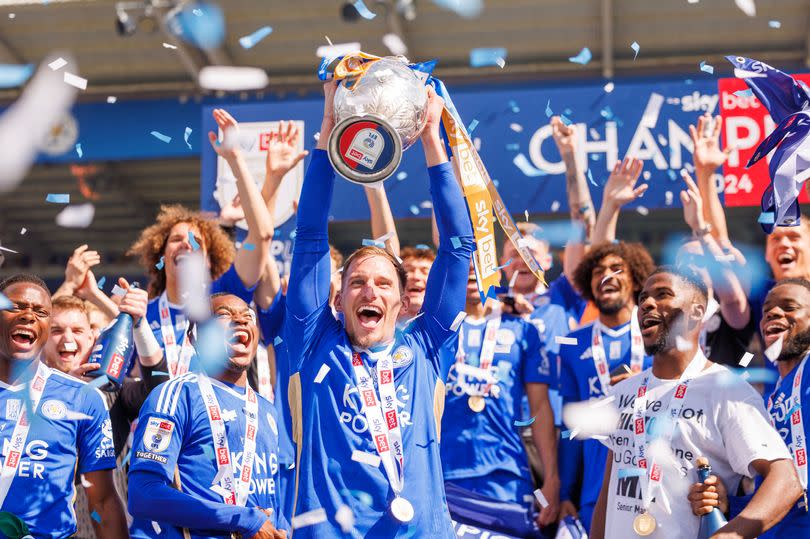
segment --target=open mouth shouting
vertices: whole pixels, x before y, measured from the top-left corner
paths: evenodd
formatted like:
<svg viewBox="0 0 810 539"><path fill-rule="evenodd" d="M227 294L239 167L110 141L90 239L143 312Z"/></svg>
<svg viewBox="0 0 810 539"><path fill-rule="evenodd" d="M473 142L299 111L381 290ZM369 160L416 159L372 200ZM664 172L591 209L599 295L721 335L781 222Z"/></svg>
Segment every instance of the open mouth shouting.
<svg viewBox="0 0 810 539"><path fill-rule="evenodd" d="M647 338L655 335L659 326L663 323L663 319L659 316L654 314L649 313L642 316L640 322L641 333L643 338Z"/></svg>
<svg viewBox="0 0 810 539"><path fill-rule="evenodd" d="M796 266L797 258L795 252L791 249L782 252L778 254L777 259L777 263L782 270L783 271L788 271L792 269Z"/></svg>
<svg viewBox="0 0 810 539"><path fill-rule="evenodd" d="M12 347L12 351L16 353L29 354L34 351L38 339L38 335L34 329L26 327L17 327L11 331L10 335Z"/></svg>
<svg viewBox="0 0 810 539"><path fill-rule="evenodd" d="M377 328L383 319L383 310L378 306L371 304L363 304L356 309L356 314L361 327L366 330L373 330Z"/></svg>
<svg viewBox="0 0 810 539"><path fill-rule="evenodd" d="M252 336L248 329L241 327L236 327L232 329L231 336L228 343L230 349L232 353L231 355L246 355L251 353Z"/></svg>
<svg viewBox="0 0 810 539"><path fill-rule="evenodd" d="M78 355L78 347L76 343L70 341L66 341L57 350L60 360L66 363L72 364L77 359Z"/></svg>

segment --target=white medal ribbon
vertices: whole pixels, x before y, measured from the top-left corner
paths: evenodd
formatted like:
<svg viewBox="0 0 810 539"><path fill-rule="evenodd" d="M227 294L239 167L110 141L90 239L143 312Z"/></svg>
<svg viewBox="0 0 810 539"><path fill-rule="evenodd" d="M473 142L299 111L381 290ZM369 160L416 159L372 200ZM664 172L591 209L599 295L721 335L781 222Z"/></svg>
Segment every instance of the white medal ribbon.
<svg viewBox="0 0 810 539"><path fill-rule="evenodd" d="M366 367L360 353L355 352L352 356L352 364L363 406L363 411L376 449L382 461L391 487L398 498L404 487L404 452L400 422L396 408L396 393L394 381L392 356L387 353L377 361L376 374L377 385L379 389L379 399L374 388L373 380Z"/></svg>
<svg viewBox="0 0 810 539"><path fill-rule="evenodd" d="M256 451L256 438L258 431L258 403L256 395L250 386L246 386L246 403L245 410L246 418L245 437L243 443L242 465L240 471L239 479L234 482L234 464L228 441L222 413L209 378L201 373L198 377L198 383L203 400L206 406L207 415L212 434L217 470L212 489L219 493L223 498L224 504L245 506L247 499Z"/></svg>
<svg viewBox="0 0 810 539"><path fill-rule="evenodd" d="M793 458L794 464L796 468L803 490L807 491L808 483L807 447L803 422L803 416L801 406L801 386L805 364L807 363L808 356L805 356L798 367L793 381L789 406L796 409L789 416L792 443L789 445ZM768 404L768 410L772 425L774 424L771 414L774 393L769 397ZM777 389L781 383L781 380L778 381Z"/></svg>
<svg viewBox="0 0 810 539"><path fill-rule="evenodd" d="M189 341L188 332L188 321L186 321L183 332L184 336L182 345L177 345L174 327L172 323L171 314L166 291L160 295L158 303L161 331L170 379L173 379L188 372L191 359L193 355L194 351Z"/></svg>
<svg viewBox="0 0 810 539"><path fill-rule="evenodd" d="M480 377L486 380L490 379L489 371L494 357L497 340L497 333L500 327L501 321L501 312L496 312L488 319L485 327L483 340L481 345L479 357L479 366L466 369L460 368L460 365L466 365L466 353L464 352L463 329L459 332L459 337L458 350L456 354L456 370L458 377L457 384L461 386L464 390L465 394L472 396L486 396L489 394L492 384L491 380L487 382L483 390L475 391L466 383L465 374L469 375L475 373Z"/></svg>
<svg viewBox="0 0 810 539"><path fill-rule="evenodd" d="M274 394L271 382L270 369L268 359L268 353L267 348L263 345L259 343L256 354L256 358L258 379L258 391L260 395L272 402L274 402Z"/></svg>
<svg viewBox="0 0 810 539"><path fill-rule="evenodd" d="M601 323L598 319L593 323L592 330L592 357L602 390L605 395L610 395L612 391L608 364L605 351L601 328L603 327ZM633 373L640 372L643 368L644 358L645 354L641 332L637 317L637 312L638 308L634 307L631 316L630 324L631 346L631 355L630 368Z"/></svg>
<svg viewBox="0 0 810 539"><path fill-rule="evenodd" d="M634 442L638 468L645 470L642 483L646 480L646 485L642 485L643 495L643 507L645 512L649 512L654 490L661 485L663 470L654 457L648 467L647 456L647 446L645 416L648 398L647 387L652 374L652 368L645 370L633 406ZM671 420L665 425L660 437L669 447L679 417L683 408L688 387L693 378L703 369L707 360L702 352L698 352L679 378L677 385L662 417L667 417Z"/></svg>
<svg viewBox="0 0 810 539"><path fill-rule="evenodd" d="M5 457L0 475L0 509L2 507L18 469L30 428L26 407L23 404L20 408L8 448L8 453ZM33 379L27 384L31 406L31 411L35 415L46 385L47 380L51 373L50 369L40 361L37 361L37 369Z"/></svg>

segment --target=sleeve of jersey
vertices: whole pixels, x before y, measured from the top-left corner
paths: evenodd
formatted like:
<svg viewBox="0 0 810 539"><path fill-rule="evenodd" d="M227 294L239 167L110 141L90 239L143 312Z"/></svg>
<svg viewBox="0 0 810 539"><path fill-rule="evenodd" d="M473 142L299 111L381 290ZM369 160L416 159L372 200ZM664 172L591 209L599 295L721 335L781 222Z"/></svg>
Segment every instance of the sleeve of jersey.
<svg viewBox="0 0 810 539"><path fill-rule="evenodd" d="M257 314L258 320L262 335L263 341L265 345L272 345L276 337L280 335L284 319L284 314L286 307L286 299L280 290L273 300L272 303L268 309L259 309Z"/></svg>
<svg viewBox="0 0 810 539"><path fill-rule="evenodd" d="M720 410L718 422L724 444L728 452L728 461L735 472L752 478L756 473L750 465L752 461L761 459L769 461L792 458L780 435L770 424L765 411L761 396L749 385L740 379L728 385L725 394L718 395Z"/></svg>
<svg viewBox="0 0 810 539"><path fill-rule="evenodd" d="M459 312L464 310L470 259L475 244L469 218L461 190L456 180L450 163L443 163L429 168L430 188L440 241L436 258L431 268L426 286L425 299L422 310L424 314L423 318L434 347L439 348L455 332L450 329Z"/></svg>
<svg viewBox="0 0 810 539"><path fill-rule="evenodd" d="M566 313L575 317L578 324L587 304L587 302L576 291L568 280L564 274L559 277L550 283L549 292L552 303L562 306Z"/></svg>
<svg viewBox="0 0 810 539"><path fill-rule="evenodd" d="M130 470L128 488L128 509L132 517L166 523L183 528L231 532L238 532L245 537L251 537L256 534L268 517L257 508L251 508L236 506L199 499L174 489L163 475L142 469Z"/></svg>
<svg viewBox="0 0 810 539"><path fill-rule="evenodd" d="M572 439L564 433L560 438L558 452L560 483L560 500L562 501L574 499L576 485L578 485L580 480L579 476L583 461L583 441ZM570 402L565 396L562 401L566 404Z"/></svg>
<svg viewBox="0 0 810 539"><path fill-rule="evenodd" d="M554 381L556 377L554 372L553 365L545 353L541 353L541 346L539 334L536 328L531 324L527 322L523 324L524 328L524 339L521 346L525 355L524 368L524 379L526 383L539 383L546 384L551 387L555 387Z"/></svg>
<svg viewBox="0 0 810 539"><path fill-rule="evenodd" d="M116 468L115 453L110 416L103 398L96 389L85 386L82 414L83 413L89 417L80 421L78 445L80 449L78 464L78 472L83 474L94 471L112 469Z"/></svg>
<svg viewBox="0 0 810 539"><path fill-rule="evenodd" d="M211 293L226 293L236 295L248 304L252 301L254 291L258 285L258 282L249 287L244 284L233 263L227 271L211 283Z"/></svg>

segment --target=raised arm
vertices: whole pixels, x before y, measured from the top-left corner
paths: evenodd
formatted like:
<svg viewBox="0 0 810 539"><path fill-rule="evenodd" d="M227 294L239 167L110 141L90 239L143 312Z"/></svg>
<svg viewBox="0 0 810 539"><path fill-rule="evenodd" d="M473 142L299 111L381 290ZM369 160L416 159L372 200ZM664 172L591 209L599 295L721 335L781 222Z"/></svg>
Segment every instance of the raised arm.
<svg viewBox="0 0 810 539"><path fill-rule="evenodd" d="M449 329L459 312L464 309L466 284L468 279L470 259L474 246L473 235L463 196L445 152L439 129L444 102L429 86L428 120L421 137L430 179L430 189L439 237L437 256L431 268L426 286L425 300L422 309L428 319L438 322L440 334L434 335L442 342L434 344L440 345L452 333Z"/></svg>
<svg viewBox="0 0 810 539"><path fill-rule="evenodd" d="M218 143L216 134L212 132L208 133L210 143L218 155L226 160L236 180L237 189L248 227L248 234L242 247L237 252L234 262L235 268L243 284L248 287L254 286L260 278L263 262L269 255L269 245L273 235L273 223L258 187L249 171L238 141L238 122L224 109L214 109L213 115L219 128L223 133L223 141ZM244 245L249 243L250 247Z"/></svg>
<svg viewBox="0 0 810 539"><path fill-rule="evenodd" d="M314 152L305 176L298 209L296 233L289 285L287 295L287 310L299 318L303 318L324 306L329 300L329 291L331 275L331 266L328 241L328 216L333 194L334 174L326 150L328 138L334 125L333 106L335 83L329 82L324 85L325 98L324 115L317 147Z"/></svg>
<svg viewBox="0 0 810 539"><path fill-rule="evenodd" d="M726 160L732 149L721 150L719 140L722 127L722 119L719 115L714 119L707 113L698 118L697 127L690 125L689 129L694 148L693 154L697 187L704 200L703 211L704 220L712 227L712 234L722 248L730 246L725 214L714 180L714 173Z"/></svg>
<svg viewBox="0 0 810 539"><path fill-rule="evenodd" d="M635 187L643 167L643 161L626 156L622 162L617 162L604 188L602 204L599 211L592 240L594 245L606 242L613 242L616 238L616 228L619 214L622 207L642 196L649 186L645 184Z"/></svg>
<svg viewBox="0 0 810 539"><path fill-rule="evenodd" d="M566 168L566 190L570 213L570 217L573 223L581 223L585 231L585 244L580 242L567 244L565 248L565 255L563 271L567 278L572 281L574 272L585 253L585 245L591 241L596 220L596 216L585 174L577 162L576 132L575 126L566 126L558 116L553 116L550 122L553 137Z"/></svg>
<svg viewBox="0 0 810 539"><path fill-rule="evenodd" d="M371 220L372 236L375 239L386 236L385 243L385 249L398 258L400 251L400 244L394 220L386 193L383 184L375 187L365 187L364 189L370 209Z"/></svg>

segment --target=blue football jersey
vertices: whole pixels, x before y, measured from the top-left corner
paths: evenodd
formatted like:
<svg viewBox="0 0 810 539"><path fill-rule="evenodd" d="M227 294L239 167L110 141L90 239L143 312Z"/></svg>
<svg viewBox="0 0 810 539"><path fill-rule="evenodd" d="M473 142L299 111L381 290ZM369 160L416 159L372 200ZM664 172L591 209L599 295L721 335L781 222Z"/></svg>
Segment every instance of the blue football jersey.
<svg viewBox="0 0 810 539"><path fill-rule="evenodd" d="M445 480L480 478L480 481L466 482L467 488L485 496L503 498L503 488L486 477L496 471L504 471L525 480L524 488L508 492L509 498L501 501L523 503L523 496L531 491L531 479L527 456L520 435L520 429L513 424L517 420L525 420L522 403L527 383L552 383L553 371L549 358L541 356L539 335L534 325L517 317L503 314L496 334L494 353L489 371L498 381L490 387L484 409L476 414L468 405L469 393L480 394L488 384L486 380L457 372L456 346L447 346L442 349L442 367L447 383L444 415L442 421L442 435L441 456ZM465 364L480 368L480 357L487 319L473 320L465 319L461 328L458 346L464 347Z"/></svg>
<svg viewBox="0 0 810 539"><path fill-rule="evenodd" d="M130 458L130 478L138 471L150 472L175 485L179 482L179 490L196 498L224 505L221 495L211 489L217 472L212 433L205 404L198 385L197 374L187 373L154 389L141 409ZM258 433L256 437L256 451L246 507L240 509L247 512L256 508L273 509L273 522L276 527L284 527L284 520L278 514L276 483L278 471L276 410L270 402L258 395ZM234 465L234 474L237 478L241 467L245 434L245 415L246 396L245 389L211 379L211 383L220 408ZM136 518L129 530L132 538L184 538L182 529L170 523ZM191 530L191 538L230 538L230 533L222 530ZM177 515L185 520L193 519L195 515Z"/></svg>
<svg viewBox="0 0 810 539"><path fill-rule="evenodd" d="M584 524L589 527L591 513L599 494L607 456L607 449L598 440L588 439L586 440L564 440L559 453L562 500L576 498L575 485L581 481L581 489L579 496L581 515ZM561 369L560 390L565 403L583 401L604 396L594 362L591 347L593 323L572 332L567 336L576 340L576 345L560 345L559 352ZM629 322L616 328L602 328L602 335L605 357L610 371L622 364L631 365L631 328ZM652 365L651 357L645 356L643 369Z"/></svg>
<svg viewBox="0 0 810 539"><path fill-rule="evenodd" d="M797 365L778 385L772 395L772 405L769 412L772 422L790 450L792 450L791 411L796 404L791 401L792 387L798 367ZM799 503L805 499L801 498L784 518L760 538L810 538L810 514L807 507L799 507ZM805 451L808 432L808 424L810 420L810 374L806 363L802 377L800 390L801 400L801 414L804 425Z"/></svg>
<svg viewBox="0 0 810 539"><path fill-rule="evenodd" d="M34 537L60 538L72 536L77 530L73 503L75 495L75 475L101 470L115 469L116 465L111 423L104 399L99 391L86 383L50 368L50 373L28 434L17 471L2 507L2 511L11 512L26 523ZM0 382L0 429L2 433L4 458L9 450L10 439L20 412L26 404L28 390L25 384L11 386Z"/></svg>

